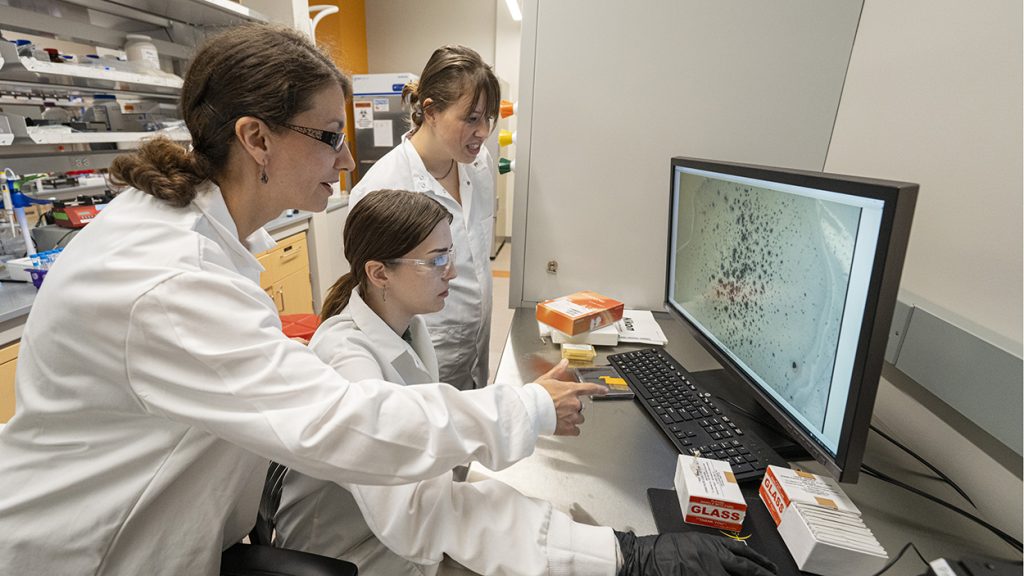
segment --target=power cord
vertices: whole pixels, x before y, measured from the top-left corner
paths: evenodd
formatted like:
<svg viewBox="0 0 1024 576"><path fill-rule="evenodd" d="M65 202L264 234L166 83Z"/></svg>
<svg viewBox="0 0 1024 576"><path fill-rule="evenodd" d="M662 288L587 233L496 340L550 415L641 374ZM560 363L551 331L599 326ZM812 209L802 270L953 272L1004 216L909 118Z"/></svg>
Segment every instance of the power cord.
<svg viewBox="0 0 1024 576"><path fill-rule="evenodd" d="M60 237L54 245L54 248L59 248L64 240L66 238L79 230L77 229L72 229L67 232Z"/></svg>
<svg viewBox="0 0 1024 576"><path fill-rule="evenodd" d="M867 474L880 480L887 482L923 497L957 513L971 520L992 532L1012 546L1019 552L1024 551L1024 547L1021 542L999 529L976 516L922 490L904 483L874 469L866 464L862 464L861 469Z"/></svg>
<svg viewBox="0 0 1024 576"><path fill-rule="evenodd" d="M977 508L976 504L973 501L957 484L944 473L936 467L907 447L873 425L869 425L870 429L905 452L925 466L951 487L967 501L972 507ZM787 435L776 424L767 422L750 411L719 395L715 395L716 399L726 403L734 409L744 414L751 419L756 421L784 435Z"/></svg>
<svg viewBox="0 0 1024 576"><path fill-rule="evenodd" d="M949 485L969 503L975 508L978 507L969 496L956 483L940 470L931 464L926 460L884 432L872 425L868 427L883 438L901 449L939 476L939 478Z"/></svg>
<svg viewBox="0 0 1024 576"><path fill-rule="evenodd" d="M926 566L930 566L929 562L924 557L914 544L909 542L905 545L904 545L897 555L891 560L880 570L871 576L879 576L893 567L903 556L909 548L912 548L917 555Z"/></svg>

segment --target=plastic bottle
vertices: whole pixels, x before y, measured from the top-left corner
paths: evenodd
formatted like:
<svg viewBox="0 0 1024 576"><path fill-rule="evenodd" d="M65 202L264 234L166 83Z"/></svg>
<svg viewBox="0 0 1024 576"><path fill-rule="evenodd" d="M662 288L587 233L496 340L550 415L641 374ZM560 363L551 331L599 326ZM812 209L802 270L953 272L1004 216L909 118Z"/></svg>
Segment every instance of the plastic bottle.
<svg viewBox="0 0 1024 576"><path fill-rule="evenodd" d="M160 70L159 55L157 49L149 36L138 34L127 34L124 50L128 61L133 63L139 68L145 70L145 69Z"/></svg>

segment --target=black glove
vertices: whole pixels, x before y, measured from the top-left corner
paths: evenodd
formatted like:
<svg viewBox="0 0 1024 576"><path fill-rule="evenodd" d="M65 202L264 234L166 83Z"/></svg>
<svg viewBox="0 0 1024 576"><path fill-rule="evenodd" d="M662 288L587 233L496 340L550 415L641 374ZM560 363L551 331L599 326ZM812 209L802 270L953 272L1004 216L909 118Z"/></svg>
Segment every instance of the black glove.
<svg viewBox="0 0 1024 576"><path fill-rule="evenodd" d="M776 572L776 565L740 541L693 532L671 533L638 537L633 533L615 531L624 561L618 576L770 576Z"/></svg>

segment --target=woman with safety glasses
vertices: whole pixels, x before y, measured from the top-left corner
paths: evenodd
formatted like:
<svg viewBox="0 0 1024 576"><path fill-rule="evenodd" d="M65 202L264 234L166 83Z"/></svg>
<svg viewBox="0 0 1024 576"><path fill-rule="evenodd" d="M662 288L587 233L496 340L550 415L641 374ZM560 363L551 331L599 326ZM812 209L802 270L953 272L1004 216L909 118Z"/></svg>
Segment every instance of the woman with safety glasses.
<svg viewBox="0 0 1024 576"><path fill-rule="evenodd" d="M404 189L430 196L453 215L450 228L456 251L455 266L458 272L450 285L451 292L444 310L425 317L438 359L440 380L463 390L487 386L492 289L490 254L494 222L494 175L492 158L483 144L492 131L500 102L499 84L491 69L475 51L464 46L450 45L436 49L426 64L418 81L411 82L403 88L403 99L410 108L411 129L397 146L375 163L354 188L350 197L350 205L357 205L368 192L380 189Z"/></svg>
<svg viewBox="0 0 1024 576"><path fill-rule="evenodd" d="M431 478L473 458L490 467L505 467L531 453L539 434L579 434L579 394L596 394L600 387L543 379L522 387L500 385L462 393L445 384L405 387L383 381L347 381L302 345L285 337L275 305L259 285L262 266L254 255L274 245L263 226L288 209L323 211L341 172L355 167L343 136L351 82L304 33L266 25L231 28L210 38L194 55L181 90L180 109L192 140L189 148L158 137L113 160L109 177L122 191L68 246L37 294L22 335L16 378L17 412L0 432L0 574L217 574L223 549L240 540L252 527L270 458L317 477L349 482L392 484ZM419 265L393 264L394 272L419 272ZM391 290L388 302L405 297Z"/></svg>
<svg viewBox="0 0 1024 576"><path fill-rule="evenodd" d="M544 575L744 574L769 576L771 565L740 543L696 534L637 537L608 528L579 524L546 502L526 497L497 479L455 483L452 471L417 483L386 487L324 481L290 470L284 474L280 503L275 517L278 546L339 558L356 563L362 576L433 575L445 554L479 574ZM455 277L450 226L452 215L428 195L396 190L372 191L350 211L344 232L344 251L352 269L331 287L322 312L323 322L308 345L318 356L349 380L383 379L409 386L437 381L437 358L422 315L444 309L450 281Z"/></svg>

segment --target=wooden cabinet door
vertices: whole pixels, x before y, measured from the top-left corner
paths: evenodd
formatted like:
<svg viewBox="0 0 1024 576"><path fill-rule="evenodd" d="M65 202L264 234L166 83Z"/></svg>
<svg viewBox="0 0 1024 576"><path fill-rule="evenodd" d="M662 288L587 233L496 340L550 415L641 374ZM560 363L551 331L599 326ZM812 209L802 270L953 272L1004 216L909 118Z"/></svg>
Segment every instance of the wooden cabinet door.
<svg viewBox="0 0 1024 576"><path fill-rule="evenodd" d="M6 422L13 416L15 409L15 371L20 343L15 343L0 349L0 423Z"/></svg>
<svg viewBox="0 0 1024 576"><path fill-rule="evenodd" d="M313 314L312 297L312 290L308 268L286 276L278 285L281 291L281 300L283 304L280 314Z"/></svg>

